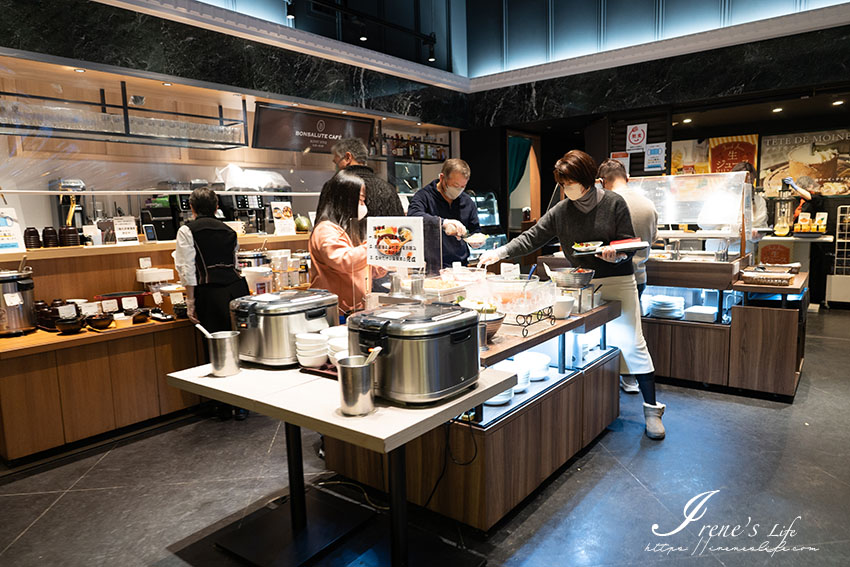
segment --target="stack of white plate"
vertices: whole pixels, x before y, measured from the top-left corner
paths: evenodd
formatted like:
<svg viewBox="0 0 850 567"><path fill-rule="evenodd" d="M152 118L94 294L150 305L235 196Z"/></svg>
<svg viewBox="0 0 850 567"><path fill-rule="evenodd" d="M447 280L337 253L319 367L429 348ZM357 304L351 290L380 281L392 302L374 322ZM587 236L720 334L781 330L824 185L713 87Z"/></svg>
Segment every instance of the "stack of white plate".
<svg viewBox="0 0 850 567"><path fill-rule="evenodd" d="M513 359L518 368L524 368L528 370L530 381L541 381L546 380L549 376L549 370L551 359L548 355L537 352L524 352L515 355Z"/></svg>
<svg viewBox="0 0 850 567"><path fill-rule="evenodd" d="M715 323L717 312L717 308L709 306L697 306L695 305L684 310L684 320L711 323Z"/></svg>
<svg viewBox="0 0 850 567"><path fill-rule="evenodd" d="M484 404L494 406L503 405L509 403L513 397L514 392L513 388L509 388L509 389L485 401Z"/></svg>
<svg viewBox="0 0 850 567"><path fill-rule="evenodd" d="M337 360L347 357L349 355L348 350L348 337L336 337L338 338L333 338L328 341L328 355L332 364L336 364Z"/></svg>
<svg viewBox="0 0 850 567"><path fill-rule="evenodd" d="M649 314L654 317L673 319L681 319L684 314L684 298L672 296L657 295L652 298L650 305Z"/></svg>
<svg viewBox="0 0 850 567"><path fill-rule="evenodd" d="M514 373L517 375L517 385L513 387L513 393L521 393L526 391L529 385L530 379L530 369L517 364L511 361L503 361L494 365L493 368L499 370Z"/></svg>
<svg viewBox="0 0 850 567"><path fill-rule="evenodd" d="M299 364L305 367L317 367L321 366L327 362L328 352L328 336L318 333L302 333L296 335L296 354Z"/></svg>

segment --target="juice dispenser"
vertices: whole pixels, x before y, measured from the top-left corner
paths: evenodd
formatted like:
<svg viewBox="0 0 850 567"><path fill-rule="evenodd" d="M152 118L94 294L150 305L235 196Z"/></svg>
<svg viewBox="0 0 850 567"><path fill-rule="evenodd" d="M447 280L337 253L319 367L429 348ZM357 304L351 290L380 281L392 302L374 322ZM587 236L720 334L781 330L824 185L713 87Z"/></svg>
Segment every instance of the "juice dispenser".
<svg viewBox="0 0 850 567"><path fill-rule="evenodd" d="M797 201L797 199L791 197L791 192L787 181L794 182L788 178L783 180L781 189L779 193L779 197L775 202L774 230L774 234L781 237L786 236L790 233L794 224L794 212Z"/></svg>

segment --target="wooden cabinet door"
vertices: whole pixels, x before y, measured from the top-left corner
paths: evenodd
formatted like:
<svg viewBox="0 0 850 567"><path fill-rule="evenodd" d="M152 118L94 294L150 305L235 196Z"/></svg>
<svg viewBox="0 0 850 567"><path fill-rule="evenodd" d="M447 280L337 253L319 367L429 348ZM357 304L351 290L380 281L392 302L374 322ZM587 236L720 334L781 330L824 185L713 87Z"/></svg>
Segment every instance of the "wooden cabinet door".
<svg viewBox="0 0 850 567"><path fill-rule="evenodd" d="M792 396L796 393L797 384L796 366L798 349L797 336L799 311L791 309L780 309L753 307L733 306L732 311L731 346L728 384L733 387Z"/></svg>
<svg viewBox="0 0 850 567"><path fill-rule="evenodd" d="M643 320L642 325L643 333L657 376L671 377L671 337L672 325L661 323L649 320Z"/></svg>
<svg viewBox="0 0 850 567"><path fill-rule="evenodd" d="M121 427L146 420L159 415L154 339L152 333L111 341L109 343L109 358L116 426Z"/></svg>
<svg viewBox="0 0 850 567"><path fill-rule="evenodd" d="M612 354L608 355L584 371L583 379L582 430L582 445L586 446L602 432L609 425L616 420L619 414L619 350Z"/></svg>
<svg viewBox="0 0 850 567"><path fill-rule="evenodd" d="M719 325L715 326L692 324L676 325L672 333L671 348L671 370L670 377L719 385L727 385L729 366L728 362L729 350L729 327Z"/></svg>
<svg viewBox="0 0 850 567"><path fill-rule="evenodd" d="M15 358L3 362L3 371L0 375L0 434L0 453L6 459L15 459L61 445L65 443L55 352L45 353Z"/></svg>
<svg viewBox="0 0 850 567"><path fill-rule="evenodd" d="M198 362L194 326L155 333L154 337L159 409L161 415L167 414L188 407L198 404L200 399L197 395L167 384L167 374L173 372L197 366Z"/></svg>
<svg viewBox="0 0 850 567"><path fill-rule="evenodd" d="M565 463L582 448L582 378L580 374L569 380L541 402L541 434L544 438L544 443L539 457L541 461L541 482Z"/></svg>
<svg viewBox="0 0 850 567"><path fill-rule="evenodd" d="M58 376L65 436L65 442L71 442L115 429L115 417L109 359L109 349L106 342L58 351Z"/></svg>

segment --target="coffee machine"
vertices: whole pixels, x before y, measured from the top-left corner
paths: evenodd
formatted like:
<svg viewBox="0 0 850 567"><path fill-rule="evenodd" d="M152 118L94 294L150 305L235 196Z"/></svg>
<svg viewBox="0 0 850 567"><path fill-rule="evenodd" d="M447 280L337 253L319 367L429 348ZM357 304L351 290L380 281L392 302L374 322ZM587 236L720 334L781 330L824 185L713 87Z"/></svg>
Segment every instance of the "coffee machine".
<svg viewBox="0 0 850 567"><path fill-rule="evenodd" d="M246 233L250 233L265 232L267 219L266 220L267 208L272 198L256 195L230 195L226 193L218 193L219 197L220 206L227 220L243 221Z"/></svg>
<svg viewBox="0 0 850 567"><path fill-rule="evenodd" d="M57 210L58 219L57 226L66 226L70 216L70 225L79 228L85 224L85 212L82 202L82 196L73 195L72 193L85 191L86 186L82 180L76 179L67 179L61 178L48 181L48 190L67 193L57 197Z"/></svg>

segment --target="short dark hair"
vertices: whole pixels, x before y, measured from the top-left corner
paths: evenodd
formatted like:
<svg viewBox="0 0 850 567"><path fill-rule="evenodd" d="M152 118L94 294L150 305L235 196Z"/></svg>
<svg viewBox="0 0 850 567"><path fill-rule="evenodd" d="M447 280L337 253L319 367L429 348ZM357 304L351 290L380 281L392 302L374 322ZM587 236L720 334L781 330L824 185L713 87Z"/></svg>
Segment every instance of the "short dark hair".
<svg viewBox="0 0 850 567"><path fill-rule="evenodd" d="M578 183L587 188L594 186L596 177L597 167L593 158L588 154L579 150L571 150L556 162L554 169L554 177L557 183L561 184L571 181Z"/></svg>
<svg viewBox="0 0 850 567"><path fill-rule="evenodd" d="M624 181L628 181L628 175L623 164L620 161L609 158L600 164L597 173L597 177L602 179L605 182L612 182L618 179L622 179Z"/></svg>
<svg viewBox="0 0 850 567"><path fill-rule="evenodd" d="M366 164L368 157L368 150L364 142L358 138L344 138L332 146L331 150L334 156L339 157L344 156L347 152L351 154L352 158L359 164Z"/></svg>
<svg viewBox="0 0 850 567"><path fill-rule="evenodd" d="M358 176L343 169L336 173L323 187L319 200L320 205L317 211L317 223L326 220L335 223L347 232L349 228L350 219L358 217L358 208L361 188L364 184L363 180Z"/></svg>
<svg viewBox="0 0 850 567"><path fill-rule="evenodd" d="M194 189L189 199L190 206L199 216L214 216L218 206L218 201L217 196L213 190L207 186Z"/></svg>

